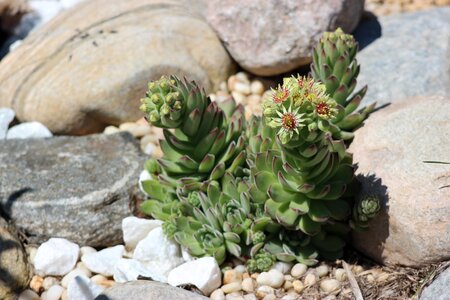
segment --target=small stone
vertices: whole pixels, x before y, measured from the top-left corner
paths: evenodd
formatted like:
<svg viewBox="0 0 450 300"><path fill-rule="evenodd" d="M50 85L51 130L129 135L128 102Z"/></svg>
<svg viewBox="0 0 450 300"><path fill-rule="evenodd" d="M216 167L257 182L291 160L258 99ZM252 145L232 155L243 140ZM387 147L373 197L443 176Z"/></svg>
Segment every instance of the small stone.
<svg viewBox="0 0 450 300"><path fill-rule="evenodd" d="M91 281L90 279L85 276L76 276L69 284L67 290L67 296L68 300L91 300L98 296L104 289Z"/></svg>
<svg viewBox="0 0 450 300"><path fill-rule="evenodd" d="M276 300L277 298L275 294L270 294L266 295L263 299L264 300Z"/></svg>
<svg viewBox="0 0 450 300"><path fill-rule="evenodd" d="M292 263L282 262L276 262L272 267L271 269L273 270L273 269L277 270L283 274L288 274L290 270L291 270L293 265Z"/></svg>
<svg viewBox="0 0 450 300"><path fill-rule="evenodd" d="M291 275L296 278L298 278L304 275L306 272L308 268L305 264L304 264L299 263L295 264L291 270Z"/></svg>
<svg viewBox="0 0 450 300"><path fill-rule="evenodd" d="M77 261L79 254L79 246L76 244L62 238L51 238L40 246L37 251L35 258L35 265L36 273L43 276L48 275L63 276L73 269Z"/></svg>
<svg viewBox="0 0 450 300"><path fill-rule="evenodd" d="M325 279L321 281L320 286L321 290L325 292L326 293L332 293L337 291L340 290L341 286L341 284L338 280L334 279Z"/></svg>
<svg viewBox="0 0 450 300"><path fill-rule="evenodd" d="M352 272L356 275L357 275L364 271L364 268L363 267L359 265L356 265L352 267Z"/></svg>
<svg viewBox="0 0 450 300"><path fill-rule="evenodd" d="M244 299L241 293L237 292L232 292L234 293L227 294L225 298L227 300L244 300Z"/></svg>
<svg viewBox="0 0 450 300"><path fill-rule="evenodd" d="M282 286L284 282L284 276L280 271L276 269L273 269L268 272L262 272L257 278L257 283L262 286L262 285L266 285L274 288L278 288Z"/></svg>
<svg viewBox="0 0 450 300"><path fill-rule="evenodd" d="M48 277L44 278L42 285L45 290L47 290L51 288L52 286L57 285L59 284L59 280L57 278L53 277L49 276L51 277Z"/></svg>
<svg viewBox="0 0 450 300"><path fill-rule="evenodd" d="M245 104L246 102L246 96L241 93L236 91L233 91L232 90L231 95L236 102L236 103L241 104Z"/></svg>
<svg viewBox="0 0 450 300"><path fill-rule="evenodd" d="M288 281L285 281L283 286L284 290L290 290L288 289L292 288L293 284L292 286L292 281L286 280Z"/></svg>
<svg viewBox="0 0 450 300"><path fill-rule="evenodd" d="M114 126L109 126L105 127L105 128L103 132L105 134L112 134L116 133L120 131L118 127Z"/></svg>
<svg viewBox="0 0 450 300"><path fill-rule="evenodd" d="M252 81L250 87L252 95L253 94L258 95L262 95L264 92L265 91L264 86L260 81L256 80L254 81Z"/></svg>
<svg viewBox="0 0 450 300"><path fill-rule="evenodd" d="M294 292L291 292L287 294L282 297L281 300L297 300L299 299L299 295Z"/></svg>
<svg viewBox="0 0 450 300"><path fill-rule="evenodd" d="M294 277L288 274L286 275L284 275L284 279L286 280L293 281L294 279Z"/></svg>
<svg viewBox="0 0 450 300"><path fill-rule="evenodd" d="M15 116L15 112L12 109L8 108L0 108L0 140L4 140L6 137L9 125L13 120Z"/></svg>
<svg viewBox="0 0 450 300"><path fill-rule="evenodd" d="M59 300L61 297L64 291L64 289L62 286L58 285L53 285L46 291L41 295L41 300Z"/></svg>
<svg viewBox="0 0 450 300"><path fill-rule="evenodd" d="M245 266L243 265L238 265L233 269L240 273L244 274L247 270Z"/></svg>
<svg viewBox="0 0 450 300"><path fill-rule="evenodd" d="M214 291L213 291L210 296L210 299L213 300L225 300L225 295L222 289L218 289Z"/></svg>
<svg viewBox="0 0 450 300"><path fill-rule="evenodd" d="M226 92L228 91L227 87L227 83L224 81L220 83L219 87L219 91L223 91Z"/></svg>
<svg viewBox="0 0 450 300"><path fill-rule="evenodd" d="M92 282L100 286L105 288L109 288L115 285L117 283L113 280L108 279L102 275L98 274L94 276L91 279Z"/></svg>
<svg viewBox="0 0 450 300"><path fill-rule="evenodd" d="M120 125L119 128L120 131L126 131L130 132L133 136L138 138L151 133L151 127L147 124L139 124L132 122L127 122Z"/></svg>
<svg viewBox="0 0 450 300"><path fill-rule="evenodd" d="M236 80L240 82L245 83L249 82L248 74L244 72L239 72L234 76L236 76Z"/></svg>
<svg viewBox="0 0 450 300"><path fill-rule="evenodd" d="M61 296L61 300L67 300L68 299L67 290L68 289L64 289L64 290Z"/></svg>
<svg viewBox="0 0 450 300"><path fill-rule="evenodd" d="M18 300L40 300L40 299L39 295L34 292L35 291L29 290L24 290L19 296Z"/></svg>
<svg viewBox="0 0 450 300"><path fill-rule="evenodd" d="M255 294L247 294L243 296L244 300L257 300L257 298Z"/></svg>
<svg viewBox="0 0 450 300"><path fill-rule="evenodd" d="M375 278L372 274L368 274L366 278L366 279L369 283L373 283L375 282Z"/></svg>
<svg viewBox="0 0 450 300"><path fill-rule="evenodd" d="M36 275L34 276L33 276L30 282L30 288L35 291L35 292L40 293L43 288L43 283L44 279L40 276Z"/></svg>
<svg viewBox="0 0 450 300"><path fill-rule="evenodd" d="M173 269L168 276L168 283L173 286L177 286L181 284L193 284L203 292L207 296L221 285L221 272L216 260L212 257L204 257L199 259L185 263Z"/></svg>
<svg viewBox="0 0 450 300"><path fill-rule="evenodd" d="M65 288L67 288L71 281L77 276L86 276L87 278L85 271L81 269L74 269L63 277L61 281L61 285Z"/></svg>
<svg viewBox="0 0 450 300"><path fill-rule="evenodd" d="M233 91L236 83L237 83L238 79L237 81L236 75L233 75L229 77L227 81L228 90L231 91Z"/></svg>
<svg viewBox="0 0 450 300"><path fill-rule="evenodd" d="M254 284L253 279L249 278L244 278L242 282L242 290L246 292L251 293L254 291Z"/></svg>
<svg viewBox="0 0 450 300"><path fill-rule="evenodd" d="M221 287L222 291L226 294L230 294L231 293L240 291L242 288L241 282L240 281L238 282L233 282L226 284Z"/></svg>
<svg viewBox="0 0 450 300"><path fill-rule="evenodd" d="M250 87L248 83L244 83L238 82L234 85L234 90L232 90L232 91L238 92L244 95L249 95L251 92Z"/></svg>
<svg viewBox="0 0 450 300"><path fill-rule="evenodd" d="M81 261L76 264L76 269L78 269L84 272L85 275L90 278L91 276L92 278L92 273L87 267L84 262Z"/></svg>
<svg viewBox="0 0 450 300"><path fill-rule="evenodd" d="M274 289L272 287L265 285L258 287L256 292L256 296L259 298L263 298L267 295L270 294L274 294Z"/></svg>
<svg viewBox="0 0 450 300"><path fill-rule="evenodd" d="M26 250L28 254L29 258L29 262L34 265L34 262L37 251L37 248L35 247L27 247Z"/></svg>
<svg viewBox="0 0 450 300"><path fill-rule="evenodd" d="M95 253L98 251L94 248L89 246L85 246L80 248L81 257L87 254L94 253Z"/></svg>
<svg viewBox="0 0 450 300"><path fill-rule="evenodd" d="M315 269L316 275L320 278L327 275L329 273L329 269L328 266L324 265L322 265L320 266Z"/></svg>
<svg viewBox="0 0 450 300"><path fill-rule="evenodd" d="M387 281L390 276L390 274L385 272L380 273L377 277L376 275L376 281L380 283Z"/></svg>
<svg viewBox="0 0 450 300"><path fill-rule="evenodd" d="M167 275L169 271L173 268L173 264L167 261L163 262L153 261L155 262L142 262L135 259L122 259L116 264L113 277L116 282L122 283L130 281L135 281L140 276L148 277L160 282L167 283Z"/></svg>
<svg viewBox="0 0 450 300"><path fill-rule="evenodd" d="M14 126L9 129L6 136L6 139L18 139L39 138L46 138L54 136L42 123L38 122L26 122Z"/></svg>
<svg viewBox="0 0 450 300"><path fill-rule="evenodd" d="M242 280L242 273L235 271L237 270L231 269L233 270L226 270L224 273L223 280L223 284L225 285L234 282L241 282Z"/></svg>
<svg viewBox="0 0 450 300"><path fill-rule="evenodd" d="M124 245L119 245L110 248L106 248L102 250L95 253L87 254L82 257L82 261L91 272L101 274L107 276L112 276L113 274L114 267L117 263L122 257L124 252Z"/></svg>
<svg viewBox="0 0 450 300"><path fill-rule="evenodd" d="M307 274L304 280L304 285L308 287L313 285L317 282L317 278L315 274L311 273Z"/></svg>
<svg viewBox="0 0 450 300"><path fill-rule="evenodd" d="M161 227L163 222L158 220L152 220L148 219L138 218L134 216L130 216L123 219L122 224L123 237L125 245L128 249L134 249L138 243L146 237L149 233L149 232L158 227Z"/></svg>
<svg viewBox="0 0 450 300"><path fill-rule="evenodd" d="M304 289L305 287L301 280L296 280L294 281L293 282L293 286L294 290L298 293L301 293Z"/></svg>
<svg viewBox="0 0 450 300"><path fill-rule="evenodd" d="M347 276L346 271L344 269L340 268L339 268L335 270L335 277L338 281L342 282L346 280Z"/></svg>

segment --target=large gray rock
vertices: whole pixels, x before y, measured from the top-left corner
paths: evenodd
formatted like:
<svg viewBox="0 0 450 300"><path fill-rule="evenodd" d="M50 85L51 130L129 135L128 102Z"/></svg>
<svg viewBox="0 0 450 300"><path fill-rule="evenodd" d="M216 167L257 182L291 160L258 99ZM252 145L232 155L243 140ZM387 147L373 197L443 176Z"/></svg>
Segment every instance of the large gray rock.
<svg viewBox="0 0 450 300"><path fill-rule="evenodd" d="M49 139L9 140L0 143L0 173L2 177L0 188L0 208L8 218L12 220L18 228L28 234L30 242L41 243L52 237L66 238L81 245L107 246L122 242L121 220L131 214L133 197L137 196L137 179L141 171L144 159L141 154L138 144L130 134L124 133L111 135L96 135L81 137L56 137Z"/></svg>
<svg viewBox="0 0 450 300"><path fill-rule="evenodd" d="M377 20L371 19L364 21L356 30L355 35L362 46L367 46L356 56L361 66L361 71L358 78L359 86L368 84L369 88L363 102L367 104L376 101L380 104L392 102L409 97L433 95L450 95L450 7L445 7L414 13L399 14L386 17L382 17ZM376 38L381 33L381 37L369 43L368 37Z"/></svg>
<svg viewBox="0 0 450 300"><path fill-rule="evenodd" d="M98 132L109 124L117 125L126 121L134 121L140 118L139 101L145 94L148 81L157 79L162 75L174 74L195 80L208 91L212 91L234 70L234 64L219 39L203 18L198 9L203 0L115 0L112 6L110 0L89 0L61 13L49 22L32 32L19 47L7 55L0 63L0 106L14 108L19 121L40 121L53 133L77 135Z"/></svg>
<svg viewBox="0 0 450 300"><path fill-rule="evenodd" d="M349 150L354 156L354 162L358 164L357 176L362 180L364 194L378 194L382 196L383 208L378 216L370 222L369 231L354 234L353 244L358 249L380 263L413 266L421 266L450 259L450 164L450 122L449 118L450 104L450 97L436 96L409 98L399 101L371 115L365 122L364 126L357 131ZM433 161L442 163L427 163Z"/></svg>
<svg viewBox="0 0 450 300"><path fill-rule="evenodd" d="M423 290L419 299L422 300L448 300L450 297L449 287L450 285L450 269L447 269L440 274L435 278L431 284L425 288Z"/></svg>
<svg viewBox="0 0 450 300"><path fill-rule="evenodd" d="M0 218L0 299L5 300L11 300L16 299L16 295L26 288L31 278L31 269L28 263L27 256L21 243L18 238L16 230L1 217Z"/></svg>
<svg viewBox="0 0 450 300"><path fill-rule="evenodd" d="M103 292L103 293L95 298L95 300L124 300L128 299L139 300L167 300L171 299L182 300L205 300L209 299L198 294L179 288L158 282L150 281L135 281L122 284L117 284Z"/></svg>
<svg viewBox="0 0 450 300"><path fill-rule="evenodd" d="M342 27L344 31L351 32L358 24L364 5L364 0L330 0L326 1L308 0L288 0L284 1L272 0L257 1L251 0L208 0L208 21L216 31L233 58L245 69L255 74L264 76L280 74L309 63L312 49L324 31Z"/></svg>

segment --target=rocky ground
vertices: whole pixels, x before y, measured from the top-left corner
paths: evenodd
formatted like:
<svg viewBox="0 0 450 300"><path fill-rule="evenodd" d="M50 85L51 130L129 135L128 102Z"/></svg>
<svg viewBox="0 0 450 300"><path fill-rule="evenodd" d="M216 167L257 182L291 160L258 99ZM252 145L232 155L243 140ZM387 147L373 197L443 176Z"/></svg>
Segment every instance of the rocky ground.
<svg viewBox="0 0 450 300"><path fill-rule="evenodd" d="M379 16L388 15L405 12L412 12L427 9L438 6L445 6L450 5L450 0L366 0L366 10L370 11Z"/></svg>

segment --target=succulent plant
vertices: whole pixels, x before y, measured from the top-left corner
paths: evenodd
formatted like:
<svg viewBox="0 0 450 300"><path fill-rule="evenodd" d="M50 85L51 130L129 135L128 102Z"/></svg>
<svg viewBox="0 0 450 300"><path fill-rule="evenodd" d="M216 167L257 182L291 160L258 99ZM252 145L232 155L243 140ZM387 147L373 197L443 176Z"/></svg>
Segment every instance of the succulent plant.
<svg viewBox="0 0 450 300"><path fill-rule="evenodd" d="M227 172L239 174L242 165L246 160L245 140L241 133L245 130L245 120L243 107L235 103L232 99L222 102L219 106L216 102L212 102L194 82L182 81L172 75L170 78L162 77L158 80L149 83L146 98L142 99L141 109L146 115L147 120L153 125L164 129L164 139L160 143L164 156L158 162L163 172L158 175L159 179L175 187L183 185L187 191L205 189L204 181L220 179Z"/></svg>
<svg viewBox="0 0 450 300"><path fill-rule="evenodd" d="M368 228L368 224L369 220L375 217L379 213L381 206L379 197L375 195L370 195L361 198L356 204L353 208L352 219L350 223L352 228L356 230L363 230Z"/></svg>
<svg viewBox="0 0 450 300"><path fill-rule="evenodd" d="M341 112L333 121L342 131L332 133L337 138L350 139L354 137L352 131L360 125L374 109L375 103L355 113L354 112L358 107L367 90L367 85L352 95L357 83L356 78L358 76L360 69L356 59L356 54L358 50L358 45L353 36L343 32L339 27L335 32L325 32L317 45L313 51L313 62L311 65L312 78L325 84L327 94L336 101Z"/></svg>

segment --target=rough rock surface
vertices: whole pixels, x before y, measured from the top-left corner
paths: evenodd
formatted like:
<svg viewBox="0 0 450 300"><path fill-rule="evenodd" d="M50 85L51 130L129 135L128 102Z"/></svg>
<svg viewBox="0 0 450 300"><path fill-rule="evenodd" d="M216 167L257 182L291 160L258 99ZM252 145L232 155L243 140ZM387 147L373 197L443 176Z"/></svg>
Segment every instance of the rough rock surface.
<svg viewBox="0 0 450 300"><path fill-rule="evenodd" d="M3 142L0 148L0 174L2 174L2 183L0 187L0 210L22 230L29 235L30 242L41 243L52 237L66 238L80 245L105 246L117 244L122 241L121 220L131 214L133 197L138 196L137 180L144 161L137 142L128 132L110 135L94 135L82 137L55 137L50 139L10 140Z"/></svg>
<svg viewBox="0 0 450 300"><path fill-rule="evenodd" d="M359 86L368 84L369 88L362 104L366 104L377 101L380 105L409 97L433 95L450 95L450 73L449 69L450 61L450 6L416 13L408 13L396 15L363 21L355 32L355 36L363 48L357 56L358 61L361 65L361 70L358 80Z"/></svg>
<svg viewBox="0 0 450 300"><path fill-rule="evenodd" d="M450 176L449 153L450 137L450 124L448 112L450 111L450 98L441 96L430 96L417 98L409 98L397 102L373 114L358 131L350 147L350 152L354 153L354 162L358 164L357 177L362 180L364 194L382 194L384 207L378 216L370 222L370 230L354 235L354 246L378 262L411 266L419 266L450 259ZM427 161L444 162L448 163L427 163Z"/></svg>
<svg viewBox="0 0 450 300"><path fill-rule="evenodd" d="M248 0L209 0L208 5L208 12L207 17L210 24L216 31L233 58L245 69L258 75L274 75L289 71L295 68L309 63L312 49L324 31L342 27L344 31L351 32L357 25L363 9L364 0L332 0L328 1L300 0L279 1L275 0L256 1Z"/></svg>
<svg viewBox="0 0 450 300"><path fill-rule="evenodd" d="M169 299L186 300L207 300L208 298L202 296L189 291L174 287L169 286L169 285L153 281L137 281L121 284L117 284L106 290L94 300L120 300L124 299L143 300L165 300Z"/></svg>
<svg viewBox="0 0 450 300"><path fill-rule="evenodd" d="M449 297L449 293L448 288L450 285L450 269L447 269L440 274L435 278L431 284L425 288L423 290L419 299L422 300L447 300Z"/></svg>
<svg viewBox="0 0 450 300"><path fill-rule="evenodd" d="M134 121L140 118L139 99L144 96L148 81L156 79L165 74L174 74L196 80L208 91L219 85L234 70L234 64L219 39L197 10L203 1L163 0L116 0L112 6L109 0L89 0L81 3L72 9L63 12L49 22L32 32L19 47L7 55L0 63L0 106L10 107L14 109L20 121L39 121L48 127L53 133L80 134L99 132L108 124L117 125L126 121Z"/></svg>
<svg viewBox="0 0 450 300"><path fill-rule="evenodd" d="M0 299L7 300L11 300L16 298L16 294L18 294L26 288L31 278L30 267L27 260L27 256L21 243L18 239L15 231L13 227L7 223L4 219L0 217Z"/></svg>

